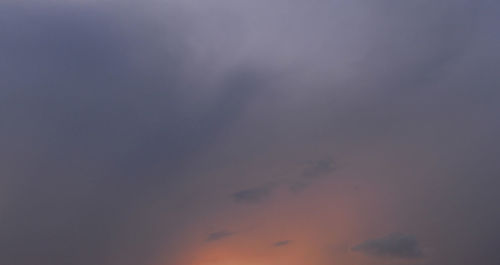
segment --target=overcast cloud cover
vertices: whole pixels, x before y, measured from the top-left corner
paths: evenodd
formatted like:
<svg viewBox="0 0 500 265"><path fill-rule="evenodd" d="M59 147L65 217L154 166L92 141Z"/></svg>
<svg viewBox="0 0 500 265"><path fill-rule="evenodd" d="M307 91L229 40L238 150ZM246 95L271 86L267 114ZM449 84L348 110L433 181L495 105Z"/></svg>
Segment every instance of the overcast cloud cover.
<svg viewBox="0 0 500 265"><path fill-rule="evenodd" d="M430 0L408 1L382 0L137 0L4 0L0 4L0 264L17 265L91 264L98 265L302 265L389 265L393 264L498 265L498 241L500 237L500 165L497 160L500 154L500 32L500 4L492 0Z"/></svg>

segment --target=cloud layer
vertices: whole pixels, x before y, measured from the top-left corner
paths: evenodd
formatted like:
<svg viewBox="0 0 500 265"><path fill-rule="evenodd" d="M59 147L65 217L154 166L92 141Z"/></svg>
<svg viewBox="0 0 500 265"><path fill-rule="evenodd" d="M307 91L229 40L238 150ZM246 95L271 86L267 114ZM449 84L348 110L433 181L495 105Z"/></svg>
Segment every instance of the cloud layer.
<svg viewBox="0 0 500 265"><path fill-rule="evenodd" d="M233 0L203 0L7 1L0 2L0 190L0 264L19 265L88 264L111 265L144 264L273 264L277 265L376 264L386 257L409 259L422 258L426 263L448 265L493 264L500 259L495 243L500 236L498 202L499 104L500 97L498 71L500 37L497 29L500 7L497 1L442 0L406 1L376 0L255 1ZM412 231L412 235L394 235L366 241L347 251L350 245L385 231ZM417 236L431 250L423 257Z"/></svg>

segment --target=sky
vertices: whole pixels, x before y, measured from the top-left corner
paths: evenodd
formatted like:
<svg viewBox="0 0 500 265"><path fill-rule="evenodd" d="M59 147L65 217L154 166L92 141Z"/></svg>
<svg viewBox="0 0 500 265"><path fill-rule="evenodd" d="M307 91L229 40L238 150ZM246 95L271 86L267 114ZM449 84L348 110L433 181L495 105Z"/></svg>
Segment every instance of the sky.
<svg viewBox="0 0 500 265"><path fill-rule="evenodd" d="M308 0L2 0L0 4L0 265L361 265L499 265L500 218L500 51L500 2L492 0Z"/></svg>

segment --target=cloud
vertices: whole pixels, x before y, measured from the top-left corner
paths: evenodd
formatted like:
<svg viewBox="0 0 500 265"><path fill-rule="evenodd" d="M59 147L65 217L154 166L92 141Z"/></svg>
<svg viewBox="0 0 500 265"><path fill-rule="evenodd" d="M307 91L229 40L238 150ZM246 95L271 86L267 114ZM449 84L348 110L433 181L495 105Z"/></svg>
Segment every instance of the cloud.
<svg viewBox="0 0 500 265"><path fill-rule="evenodd" d="M352 248L353 251L364 253L364 254L377 257L386 258L416 259L424 256L420 248L417 240L414 236L410 235L396 234L392 234L385 237L369 240L358 245Z"/></svg>
<svg viewBox="0 0 500 265"><path fill-rule="evenodd" d="M223 239L234 235L234 232L229 231L225 230L221 230L223 231L214 232L209 234L206 239L206 242L211 242L221 240Z"/></svg>
<svg viewBox="0 0 500 265"><path fill-rule="evenodd" d="M290 190L295 193L305 190L317 180L323 177L337 169L336 162L332 159L321 159L323 160L309 161L306 167L301 170L298 177L294 176L286 177L274 182L242 190L232 194L231 196L233 200L239 203L259 203L265 201L271 194L276 187L283 185L288 185Z"/></svg>
<svg viewBox="0 0 500 265"><path fill-rule="evenodd" d="M330 173L336 169L336 164L334 160L332 159L324 159L322 160L314 161L309 164L303 171L301 175L302 177L307 178L317 178L325 175L329 173Z"/></svg>
<svg viewBox="0 0 500 265"><path fill-rule="evenodd" d="M304 191L307 188L312 184L312 181L298 180L299 181L294 181L291 185L290 183L290 187L289 187L292 192L297 193Z"/></svg>
<svg viewBox="0 0 500 265"><path fill-rule="evenodd" d="M235 202L240 203L255 204L260 203L264 201L269 197L276 186L276 184L272 183L270 184L266 184L264 185L251 188L242 190L234 193L231 196Z"/></svg>
<svg viewBox="0 0 500 265"><path fill-rule="evenodd" d="M277 247L281 247L289 245L292 241L290 240L282 240L284 241L279 241L274 243L273 246Z"/></svg>
<svg viewBox="0 0 500 265"><path fill-rule="evenodd" d="M310 186L317 180L323 177L336 170L337 168L336 162L332 159L324 159L320 160L314 161L309 162L307 166L303 169L300 175L299 179L293 180L289 186L290 190L295 193L301 192L306 189Z"/></svg>
<svg viewBox="0 0 500 265"><path fill-rule="evenodd" d="M468 237L494 241L498 239L497 186L498 122L498 33L498 3L477 12L475 6L487 1L348 1L297 1L183 0L161 1L148 0L64 1L1 1L0 86L0 185L0 264L100 264L104 265L149 264L157 252L169 257L165 264L183 264L170 258L181 250L180 243L190 228L227 210L209 195L220 192L229 178L237 185L249 182L240 176L217 174L224 181L212 181L206 172L197 172L199 164L211 165L214 160L227 165L226 154L242 161L275 155L284 161L293 154L309 156L309 149L338 147L352 156L360 181L369 180L367 191L378 188L370 183L388 183L386 190L400 191L405 201L420 206L423 198L432 209L428 211L445 225L436 237L443 237L449 252L457 255L438 254L459 260L463 257L499 260L496 247L481 248L459 238ZM365 172L367 156L374 164L382 157L401 157L395 147L412 151L411 144L453 169L449 175L428 171L442 177L438 182L400 178L396 183L389 178L393 172ZM300 192L335 171L336 164L324 158L296 171L280 184ZM241 190L230 196L236 203L253 204L269 200L276 188L264 185ZM385 253L366 243L356 249L363 253ZM418 169L429 161L416 160L404 169ZM421 216L421 212L404 204L404 213ZM214 238L227 238L229 231L212 233ZM473 21L477 13L484 20L477 28ZM269 79L277 68L281 74L278 81ZM468 250L456 252L455 243ZM435 189L443 189L449 196L444 196ZM429 188L422 183L439 183ZM198 185L204 178L209 185ZM453 230L444 224L455 223ZM458 261L438 264L462 264Z"/></svg>
<svg viewBox="0 0 500 265"><path fill-rule="evenodd" d="M177 209L179 187L189 179L183 174L185 167L212 145L223 131L241 117L246 106L265 85L267 77L253 64L235 65L217 76L217 92L202 110L190 100L200 90L206 89L206 84L190 84L190 90L184 87L199 74L182 70L189 58L181 32L160 25L151 17L138 11L118 11L102 7L75 8L71 5L25 5L5 7L5 26L0 31L9 40L0 44L0 53L9 55L0 64L0 76L9 78L0 90L0 99L5 110L0 113L0 143L3 147L0 155L16 162L0 169L2 186L8 185L9 203L2 208L2 222L0 226L0 264L106 264L107 257L118 252L131 263L142 264L165 245L195 213L186 209L182 214L173 214ZM152 213L154 206L163 209ZM24 167L17 167L21 160Z"/></svg>

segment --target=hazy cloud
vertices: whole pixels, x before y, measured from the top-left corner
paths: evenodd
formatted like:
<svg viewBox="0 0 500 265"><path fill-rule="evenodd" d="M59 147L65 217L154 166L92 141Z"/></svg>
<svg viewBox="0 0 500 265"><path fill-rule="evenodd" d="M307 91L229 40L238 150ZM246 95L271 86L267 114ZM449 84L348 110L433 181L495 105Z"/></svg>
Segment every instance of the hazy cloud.
<svg viewBox="0 0 500 265"><path fill-rule="evenodd" d="M276 247L282 247L288 245L293 241L289 240L282 240L284 241L279 241L274 243L273 245Z"/></svg>
<svg viewBox="0 0 500 265"><path fill-rule="evenodd" d="M251 188L242 190L234 193L231 196L235 202L240 203L256 204L265 201L269 197L276 186L276 184L272 183L263 185Z"/></svg>
<svg viewBox="0 0 500 265"><path fill-rule="evenodd" d="M412 259L421 258L423 254L420 248L417 240L414 236L410 235L396 234L392 234L385 237L369 240L358 245L352 248L353 251L360 252L369 255L377 257L390 258L395 258Z"/></svg>
<svg viewBox="0 0 500 265"><path fill-rule="evenodd" d="M332 159L325 159L321 160L308 162L307 166L302 170L298 179L293 180L289 186L291 191L297 193L302 191L306 189L319 179L331 173L337 169L337 163Z"/></svg>
<svg viewBox="0 0 500 265"><path fill-rule="evenodd" d="M189 241L191 229L220 218L234 223L217 224L226 227L256 220L259 231L265 226L291 222L290 229L298 222L310 224L330 223L319 204L331 201L332 210L360 214L345 235L362 233L355 228L394 219L393 226L412 227L440 252L426 255L429 263L445 265L493 264L500 259L496 243L500 237L498 204L500 136L499 109L499 1L489 0L356 1L246 0L113 0L97 1L75 0L0 0L0 221L0 264L16 265L91 264L109 265L156 264L158 256L165 255L163 265L189 264L174 260L194 248L180 243ZM329 185L320 193L294 197L278 193L280 210L272 213L265 204L281 186L297 193L333 175L339 166L327 157L298 168L290 162L316 157L333 150L352 165L338 185ZM373 256L414 259L423 255L414 236L394 235L361 243L351 250ZM233 232L222 230L200 238L211 242L233 236ZM246 176L231 173L243 170L256 171L255 183L250 185ZM346 188L355 182L363 185L353 199ZM291 173L268 186L273 171ZM320 246L322 238L306 235L309 228L300 233ZM259 204L250 211L242 204Z"/></svg>
<svg viewBox="0 0 500 265"><path fill-rule="evenodd" d="M217 96L200 107L193 94L207 88L208 84L193 84L195 73L188 73L185 68L190 58L182 31L164 25L140 10L109 8L105 5L80 6L60 3L30 5L25 3L2 6L2 24L0 31L7 41L0 44L0 51L7 56L0 62L1 92L0 130L1 156L9 155L12 166L6 167L2 158L1 183L9 186L9 203L1 209L2 219L0 226L0 264L104 264L105 258L124 248L132 250L119 254L133 263L145 263L165 242L165 233L172 235L193 213L184 208L184 213L166 218L162 212L177 212L177 188L187 181L183 173L187 165L211 146L225 129L240 118L245 108L265 85L268 73L250 63L235 65L216 78ZM150 214L153 197L161 200L162 211Z"/></svg>
<svg viewBox="0 0 500 265"><path fill-rule="evenodd" d="M311 162L310 161L308 166L304 169L301 175L302 177L307 178L317 178L328 174L329 173L333 172L336 168L336 164L334 160L332 159L326 159L324 160L320 160Z"/></svg>
<svg viewBox="0 0 500 265"><path fill-rule="evenodd" d="M209 242L220 240L231 236L235 233L230 231L224 230L220 231L211 233L207 236L206 241Z"/></svg>

